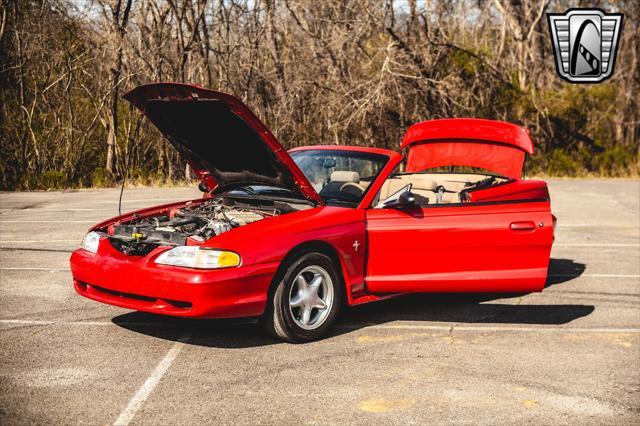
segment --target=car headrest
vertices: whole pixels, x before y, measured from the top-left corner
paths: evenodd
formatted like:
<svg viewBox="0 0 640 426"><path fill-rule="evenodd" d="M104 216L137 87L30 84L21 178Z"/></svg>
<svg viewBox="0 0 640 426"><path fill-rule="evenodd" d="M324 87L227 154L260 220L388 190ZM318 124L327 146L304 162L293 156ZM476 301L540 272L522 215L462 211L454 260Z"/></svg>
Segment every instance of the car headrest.
<svg viewBox="0 0 640 426"><path fill-rule="evenodd" d="M413 184L413 188L420 190L436 191L438 186L437 182L425 176L414 175L411 177L411 181Z"/></svg>
<svg viewBox="0 0 640 426"><path fill-rule="evenodd" d="M333 182L352 182L357 183L361 180L358 172L350 171L334 171L329 178Z"/></svg>
<svg viewBox="0 0 640 426"><path fill-rule="evenodd" d="M409 182L399 179L392 179L394 178L386 180L382 187L380 196L382 201L387 198L394 194L398 191L404 187L408 185Z"/></svg>

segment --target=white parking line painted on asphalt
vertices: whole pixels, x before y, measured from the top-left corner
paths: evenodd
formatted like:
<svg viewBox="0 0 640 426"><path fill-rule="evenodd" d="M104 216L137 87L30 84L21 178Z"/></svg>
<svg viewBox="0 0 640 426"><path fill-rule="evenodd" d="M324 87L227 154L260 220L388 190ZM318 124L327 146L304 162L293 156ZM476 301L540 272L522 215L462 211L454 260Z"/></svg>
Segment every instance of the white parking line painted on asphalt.
<svg viewBox="0 0 640 426"><path fill-rule="evenodd" d="M160 362L152 373L129 402L126 408L121 413L113 425L123 426L128 425L133 419L139 410L165 374L184 346L188 341L190 336L186 335L176 341L165 356Z"/></svg>
<svg viewBox="0 0 640 426"><path fill-rule="evenodd" d="M600 224L579 223L573 224L569 224L571 223L565 224L557 223L556 226L558 228L612 228L623 228L627 229L629 228L636 229L640 228L640 226L634 225L622 225Z"/></svg>
<svg viewBox="0 0 640 426"><path fill-rule="evenodd" d="M38 271L59 272L69 272L71 268L56 268L36 267L0 267L0 270L11 271Z"/></svg>
<svg viewBox="0 0 640 426"><path fill-rule="evenodd" d="M82 320L78 321L41 320L4 319L0 319L0 325L33 326L96 326L100 327L107 326L112 326L117 325L110 321L86 321ZM169 326L166 324L155 322L131 321L129 322L119 322L117 326L144 327L157 327L159 326L165 328Z"/></svg>
<svg viewBox="0 0 640 426"><path fill-rule="evenodd" d="M114 325L113 323L105 321L65 321L43 320L31 320L9 319L0 319L0 324L17 325L63 325L98 326L103 326ZM130 324L133 325L144 325L142 324L137 324Z"/></svg>
<svg viewBox="0 0 640 426"><path fill-rule="evenodd" d="M5 244L32 244L40 243L63 242L78 242L81 240L77 239L51 239L47 240L0 240L0 245Z"/></svg>
<svg viewBox="0 0 640 426"><path fill-rule="evenodd" d="M576 333L640 333L640 328L618 328L594 327L590 328L570 327L539 327L533 326L529 327L507 326L462 326L455 324L444 326L437 325L405 324L374 325L364 324L338 324L333 327L341 329L355 329L370 328L375 329L422 330L445 331L453 332L457 331L480 332L484 331L499 332L507 331L508 332L550 332L555 333L559 332Z"/></svg>
<svg viewBox="0 0 640 426"><path fill-rule="evenodd" d="M549 274L548 277L557 278L566 278L575 277L573 278L582 277L605 278L640 278L640 274Z"/></svg>
<svg viewBox="0 0 640 426"><path fill-rule="evenodd" d="M192 200L195 198L168 198L134 199L127 200L126 197L122 199L122 204L128 203L143 202L153 202L160 201L179 202ZM6 208L0 208L0 211L36 211L49 210L46 208L34 208L32 207L24 209L20 209L19 207L13 208ZM117 205L118 201L117 197L118 195L116 192L115 199L101 200L92 200L90 204L113 204ZM78 208L77 211L85 211L85 209ZM188 197L192 195L186 194L184 195ZM86 211L90 211L93 209L86 209ZM55 203L53 200L49 203ZM52 209L48 211L56 211ZM126 189L125 192L126 195Z"/></svg>
<svg viewBox="0 0 640 426"><path fill-rule="evenodd" d="M117 214L117 205L115 208L101 209L76 209L72 208L64 209L1 209L3 215L28 213L29 215L36 214L56 213L79 212L112 212Z"/></svg>
<svg viewBox="0 0 640 426"><path fill-rule="evenodd" d="M97 209L87 208L72 208L58 209L36 208L18 209L4 208L0 209L0 211L9 213L13 212L18 213L29 212L33 212L37 213L42 212L44 213L49 212L84 212L101 211L99 212L108 211L113 211L117 212L117 207L112 208Z"/></svg>
<svg viewBox="0 0 640 426"><path fill-rule="evenodd" d="M586 247L603 248L632 247L636 247L640 248L640 241L637 243L553 243L553 247Z"/></svg>
<svg viewBox="0 0 640 426"><path fill-rule="evenodd" d="M174 198L163 198L141 199L129 199L123 198L122 203L143 202L167 201L174 202L178 202L194 200L193 198L184 199ZM114 203L114 200L97 200L91 202L103 204L108 203ZM197 200L200 198L194 198ZM125 193L126 195L126 188Z"/></svg>
<svg viewBox="0 0 640 426"><path fill-rule="evenodd" d="M24 220L16 221L8 220L10 221L4 220L0 220L0 224L8 224L6 223L14 224L23 223L28 224L37 223L41 224L54 223L96 223L96 220Z"/></svg>

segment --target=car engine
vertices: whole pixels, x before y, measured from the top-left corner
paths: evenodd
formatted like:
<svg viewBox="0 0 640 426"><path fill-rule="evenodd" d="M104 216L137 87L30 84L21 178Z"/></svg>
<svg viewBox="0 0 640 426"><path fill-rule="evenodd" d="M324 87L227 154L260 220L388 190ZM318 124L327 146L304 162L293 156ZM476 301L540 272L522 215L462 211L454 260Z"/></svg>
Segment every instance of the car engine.
<svg viewBox="0 0 640 426"><path fill-rule="evenodd" d="M273 216L278 216L281 212L275 208L271 209L240 205L220 199L216 199L168 211L164 214L157 216L144 217L111 226L108 232L110 243L118 250L128 255L146 255L156 247L162 245L187 245L189 240L196 244L241 226Z"/></svg>

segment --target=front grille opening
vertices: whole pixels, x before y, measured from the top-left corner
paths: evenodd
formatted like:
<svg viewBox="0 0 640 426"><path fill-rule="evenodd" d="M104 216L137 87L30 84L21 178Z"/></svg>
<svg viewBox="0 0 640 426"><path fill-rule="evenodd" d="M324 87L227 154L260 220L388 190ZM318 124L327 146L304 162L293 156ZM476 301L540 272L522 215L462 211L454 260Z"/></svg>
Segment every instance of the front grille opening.
<svg viewBox="0 0 640 426"><path fill-rule="evenodd" d="M125 241L115 238L110 237L109 240L110 244L117 250L129 256L146 256L158 246L158 244L133 241Z"/></svg>
<svg viewBox="0 0 640 426"><path fill-rule="evenodd" d="M162 299L146 296L112 290L97 286L84 283L81 283L84 288L90 288L102 293L113 296L121 298L130 299L154 303L162 301L167 303L174 307L184 309L189 309L193 307L191 302L180 301L167 299L162 298Z"/></svg>
<svg viewBox="0 0 640 426"><path fill-rule="evenodd" d="M189 302L177 301L170 300L167 300L167 303L168 302L174 306L181 308L191 308L192 306L193 305Z"/></svg>
<svg viewBox="0 0 640 426"><path fill-rule="evenodd" d="M115 296L133 299L151 302L154 302L158 299L151 297L137 295L129 293L120 292L104 288L93 285L91 287L101 292L109 294Z"/></svg>

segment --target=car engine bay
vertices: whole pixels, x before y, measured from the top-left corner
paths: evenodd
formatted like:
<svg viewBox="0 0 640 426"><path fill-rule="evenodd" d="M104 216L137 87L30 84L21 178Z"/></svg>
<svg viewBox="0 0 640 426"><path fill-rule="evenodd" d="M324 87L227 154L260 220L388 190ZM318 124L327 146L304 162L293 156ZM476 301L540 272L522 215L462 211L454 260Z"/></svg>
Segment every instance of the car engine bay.
<svg viewBox="0 0 640 426"><path fill-rule="evenodd" d="M187 203L184 207L171 209L156 215L135 218L126 222L110 225L107 230L108 237L113 247L125 254L143 256L160 246L197 245L225 232L270 217L297 210L288 203L279 202L259 203L239 202L226 196L201 202Z"/></svg>

